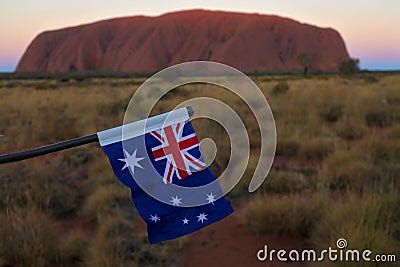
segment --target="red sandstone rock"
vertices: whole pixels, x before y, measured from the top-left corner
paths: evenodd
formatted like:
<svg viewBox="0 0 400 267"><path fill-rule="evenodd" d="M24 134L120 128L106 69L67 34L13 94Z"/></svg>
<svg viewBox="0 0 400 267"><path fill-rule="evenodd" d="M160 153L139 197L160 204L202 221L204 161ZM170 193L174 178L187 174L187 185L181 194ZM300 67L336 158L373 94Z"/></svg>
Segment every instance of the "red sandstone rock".
<svg viewBox="0 0 400 267"><path fill-rule="evenodd" d="M322 28L300 23L290 19L275 16L199 10L170 13L156 17L139 16L107 20L84 25L40 33L28 47L17 67L17 72L59 72L97 70L148 72L156 71L177 63L195 60L207 60L225 63L245 72L267 72L300 71L304 68L299 60L299 55L306 54L311 56L311 69L321 71L336 71L339 63L349 58L344 42L338 32L330 28Z"/></svg>

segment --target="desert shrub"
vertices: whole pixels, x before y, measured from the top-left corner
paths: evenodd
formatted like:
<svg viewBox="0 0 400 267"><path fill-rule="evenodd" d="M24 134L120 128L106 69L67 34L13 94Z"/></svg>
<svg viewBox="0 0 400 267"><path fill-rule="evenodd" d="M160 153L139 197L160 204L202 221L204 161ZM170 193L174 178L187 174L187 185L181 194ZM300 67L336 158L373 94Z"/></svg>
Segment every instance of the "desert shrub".
<svg viewBox="0 0 400 267"><path fill-rule="evenodd" d="M383 166L380 164L391 163L389 162L395 163L400 160L400 143L395 140L380 140L376 137L372 137L365 140L353 149L357 150L358 154L361 155L364 153L364 157L369 160L374 164L378 166Z"/></svg>
<svg viewBox="0 0 400 267"><path fill-rule="evenodd" d="M339 73L345 75L350 75L358 73L360 71L359 64L359 60L357 59L352 59L354 58L347 60L340 63L339 68Z"/></svg>
<svg viewBox="0 0 400 267"><path fill-rule="evenodd" d="M363 122L361 121L356 120L352 120L348 118L345 119L340 121L337 126L336 128L336 132L338 136L346 140L353 140L360 139L364 136L366 132L366 128Z"/></svg>
<svg viewBox="0 0 400 267"><path fill-rule="evenodd" d="M85 232L73 230L75 231L69 233L66 238L63 239L60 245L60 249L61 253L60 260L65 266L82 266L84 263L87 256L88 249L90 242Z"/></svg>
<svg viewBox="0 0 400 267"><path fill-rule="evenodd" d="M117 115L123 112L127 109L131 98L129 97L130 98L123 99L112 103L107 107L105 109L107 112L113 115Z"/></svg>
<svg viewBox="0 0 400 267"><path fill-rule="evenodd" d="M310 180L300 173L287 171L271 171L268 176L267 180L263 182L262 189L263 192L280 193L292 193L299 192L307 188L311 188Z"/></svg>
<svg viewBox="0 0 400 267"><path fill-rule="evenodd" d="M0 208L6 209L8 207L14 205L20 207L34 207L52 215L59 216L75 212L80 202L80 191L71 183L69 178L66 182L64 174L65 167L56 160L49 164L44 164L40 161L31 161L28 163L22 162L15 165L11 165L7 172L0 173L2 180L0 187L0 195L2 196L0 200Z"/></svg>
<svg viewBox="0 0 400 267"><path fill-rule="evenodd" d="M321 180L323 180L328 188L332 190L353 191L361 192L370 186L372 182L378 179L378 174L374 167L363 160L352 156L348 151L337 151L326 160L324 168L320 174Z"/></svg>
<svg viewBox="0 0 400 267"><path fill-rule="evenodd" d="M75 118L66 112L65 107L61 106L44 106L35 107L36 110L29 114L25 114L24 120L26 121L23 129L28 132L30 132L29 140L36 142L48 143L65 140L70 138L75 137L80 135L79 127Z"/></svg>
<svg viewBox="0 0 400 267"><path fill-rule="evenodd" d="M368 110L366 114L365 115L365 119L367 126L372 127L386 127L391 125L393 120L393 116L391 110L383 106L383 107L376 108L371 110Z"/></svg>
<svg viewBox="0 0 400 267"><path fill-rule="evenodd" d="M43 82L42 82L36 85L35 88L37 90L54 90L58 88L57 84L53 81L45 81Z"/></svg>
<svg viewBox="0 0 400 267"><path fill-rule="evenodd" d="M398 91L394 91L396 92L392 92L387 95L386 100L389 105L394 106L399 106L400 104L400 93L399 95Z"/></svg>
<svg viewBox="0 0 400 267"><path fill-rule="evenodd" d="M20 209L16 208L11 210L6 214L0 215L0 262L2 265L21 266L56 266L59 258L58 236L59 232L52 219L45 214L35 209Z"/></svg>
<svg viewBox="0 0 400 267"><path fill-rule="evenodd" d="M0 184L0 208L2 212L6 210L9 207L13 205L19 205L17 206L24 205L27 201L25 191L24 189L27 187L29 182L25 179L25 175L27 170L22 163L18 163L16 164L11 164L6 171L4 167L0 172L0 176L2 181ZM16 172L20 175L15 176Z"/></svg>
<svg viewBox="0 0 400 267"><path fill-rule="evenodd" d="M400 166L398 163L400 160L400 143L395 140L379 140L375 138L371 138L366 140L358 145L355 149L359 156L360 157L365 157L367 161L374 169L374 171L378 173L378 178L372 185L370 191L382 193L394 192L398 192L400 188L400 182L398 178L400 175Z"/></svg>
<svg viewBox="0 0 400 267"><path fill-rule="evenodd" d="M181 241L172 241L165 243L154 245L149 245L145 236L136 233L133 223L119 216L112 216L103 221L98 230L93 243L89 250L89 254L86 263L91 266L174 266L175 258L171 253L177 253L177 250L181 248Z"/></svg>
<svg viewBox="0 0 400 267"><path fill-rule="evenodd" d="M308 140L303 142L300 147L299 156L306 159L314 159L321 160L330 154L334 149L334 145L329 139L323 138L316 138L314 139Z"/></svg>
<svg viewBox="0 0 400 267"><path fill-rule="evenodd" d="M111 216L104 220L100 226L91 247L89 249L88 257L86 263L90 266L123 266L129 265L137 266L134 263L135 255L140 249L141 242L137 237L133 235L134 231L133 224L117 216Z"/></svg>
<svg viewBox="0 0 400 267"><path fill-rule="evenodd" d="M271 90L272 95L279 95L287 92L289 89L290 88L288 83L285 81L281 81L279 82L273 87L272 92Z"/></svg>
<svg viewBox="0 0 400 267"><path fill-rule="evenodd" d="M400 159L400 144L392 140L379 140L375 138L370 138L362 141L349 150L343 150L337 151L329 157L325 162L323 169L320 174L322 179L330 189L337 190L354 191L360 193L370 193L375 192L386 193L398 190L399 186L398 177L400 174L400 168L397 163Z"/></svg>
<svg viewBox="0 0 400 267"><path fill-rule="evenodd" d="M26 191L27 201L29 204L34 206L42 210L50 213L56 216L64 215L75 211L78 206L78 194L77 189L55 178L39 176L34 178L31 182L30 188Z"/></svg>
<svg viewBox="0 0 400 267"><path fill-rule="evenodd" d="M251 200L241 212L240 217L243 223L249 226L251 230L257 233L263 233L305 238L309 237L315 226L323 216L326 209L326 204L324 198L316 195L312 196L292 195L288 196L280 196L264 198L265 197L259 197Z"/></svg>
<svg viewBox="0 0 400 267"><path fill-rule="evenodd" d="M379 80L376 76L372 75L363 75L362 77L365 82L368 83L375 83L379 82Z"/></svg>
<svg viewBox="0 0 400 267"><path fill-rule="evenodd" d="M389 131L386 136L391 139L400 139L400 125L394 125Z"/></svg>
<svg viewBox="0 0 400 267"><path fill-rule="evenodd" d="M398 254L400 251L400 239L397 238L400 222L400 213L399 211L400 203L398 195L375 196L373 195L367 197L359 198L352 195L348 195L332 202L330 210L316 226L310 240L317 248L325 248L329 246L336 247L336 240L340 238L346 238L349 248L358 249L369 249L376 253L393 253ZM358 262L355 266L360 266Z"/></svg>
<svg viewBox="0 0 400 267"><path fill-rule="evenodd" d="M335 103L328 102L323 104L320 108L320 115L322 119L328 122L335 122L339 120L343 113L343 106L339 104Z"/></svg>
<svg viewBox="0 0 400 267"><path fill-rule="evenodd" d="M70 82L70 78L68 77L60 77L56 80L61 83L66 83Z"/></svg>
<svg viewBox="0 0 400 267"><path fill-rule="evenodd" d="M130 195L128 190L118 185L110 185L102 187L98 187L87 199L84 205L83 209L83 213L88 219L95 221L100 222L110 216L121 215L130 218L132 218L134 211L134 209Z"/></svg>
<svg viewBox="0 0 400 267"><path fill-rule="evenodd" d="M75 149L68 151L71 153L64 153L62 158L62 162L68 166L70 168L77 168L84 165L90 160L91 156L90 150L89 152L87 148L84 149L76 148Z"/></svg>
<svg viewBox="0 0 400 267"><path fill-rule="evenodd" d="M300 147L300 145L298 141L294 139L290 138L283 138L279 139L279 137L277 141L276 153L277 155L291 157L295 156L298 154Z"/></svg>

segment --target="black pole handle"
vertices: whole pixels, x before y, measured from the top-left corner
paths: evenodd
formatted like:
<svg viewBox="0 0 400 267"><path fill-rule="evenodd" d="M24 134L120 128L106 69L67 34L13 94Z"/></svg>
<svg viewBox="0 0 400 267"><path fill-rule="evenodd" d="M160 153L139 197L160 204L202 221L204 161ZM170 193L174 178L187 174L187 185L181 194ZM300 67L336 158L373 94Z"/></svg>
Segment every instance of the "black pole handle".
<svg viewBox="0 0 400 267"><path fill-rule="evenodd" d="M14 162L23 160L36 157L55 152L87 144L91 143L98 142L97 134L93 134L85 136L76 138L68 140L53 144L47 145L29 150L21 151L13 153L0 155L0 164Z"/></svg>
<svg viewBox="0 0 400 267"><path fill-rule="evenodd" d="M99 141L97 134L90 134L92 135L83 136L53 144L47 145L40 147L28 150L22 151L6 154L0 155L0 164L14 162L36 157L55 152L87 144L97 142ZM194 109L190 106L186 106L190 118L194 113Z"/></svg>

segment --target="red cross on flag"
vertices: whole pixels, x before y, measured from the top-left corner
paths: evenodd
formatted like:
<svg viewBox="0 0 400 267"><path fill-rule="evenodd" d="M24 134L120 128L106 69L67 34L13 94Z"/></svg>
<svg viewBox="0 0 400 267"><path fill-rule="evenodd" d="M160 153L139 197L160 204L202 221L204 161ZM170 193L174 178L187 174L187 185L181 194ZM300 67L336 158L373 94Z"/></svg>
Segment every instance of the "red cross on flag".
<svg viewBox="0 0 400 267"><path fill-rule="evenodd" d="M177 123L177 124L166 127L160 130L151 132L151 133L161 144L153 148L152 149L152 153L155 160L156 161L167 159L167 161L163 177L163 182L166 184L171 183L173 175L176 174L179 179L183 179L192 174L192 169L199 171L206 167L206 165L202 160L195 157L189 153L190 150L200 145L198 139L194 132L186 135L184 135L183 130L184 123Z"/></svg>

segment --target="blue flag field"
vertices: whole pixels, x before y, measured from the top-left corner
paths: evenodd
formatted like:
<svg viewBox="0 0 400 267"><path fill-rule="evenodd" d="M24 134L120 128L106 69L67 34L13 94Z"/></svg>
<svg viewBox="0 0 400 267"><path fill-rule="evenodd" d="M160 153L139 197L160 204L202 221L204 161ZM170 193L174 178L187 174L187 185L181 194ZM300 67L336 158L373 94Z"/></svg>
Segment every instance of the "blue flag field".
<svg viewBox="0 0 400 267"><path fill-rule="evenodd" d="M119 180L126 186L130 188L133 201L139 213L147 225L149 243L155 243L184 236L222 219L233 212L232 206L224 197L216 199L216 195L221 192L219 186L215 186L206 192L200 190L196 193L186 194L180 188L193 188L195 193L197 188L209 184L217 178L206 165L200 150L199 142L188 116L186 109L179 109L170 113L156 116L149 119L133 123L129 125L108 130L97 133L103 150L107 155L114 171ZM203 205L192 206L196 198L204 200Z"/></svg>

